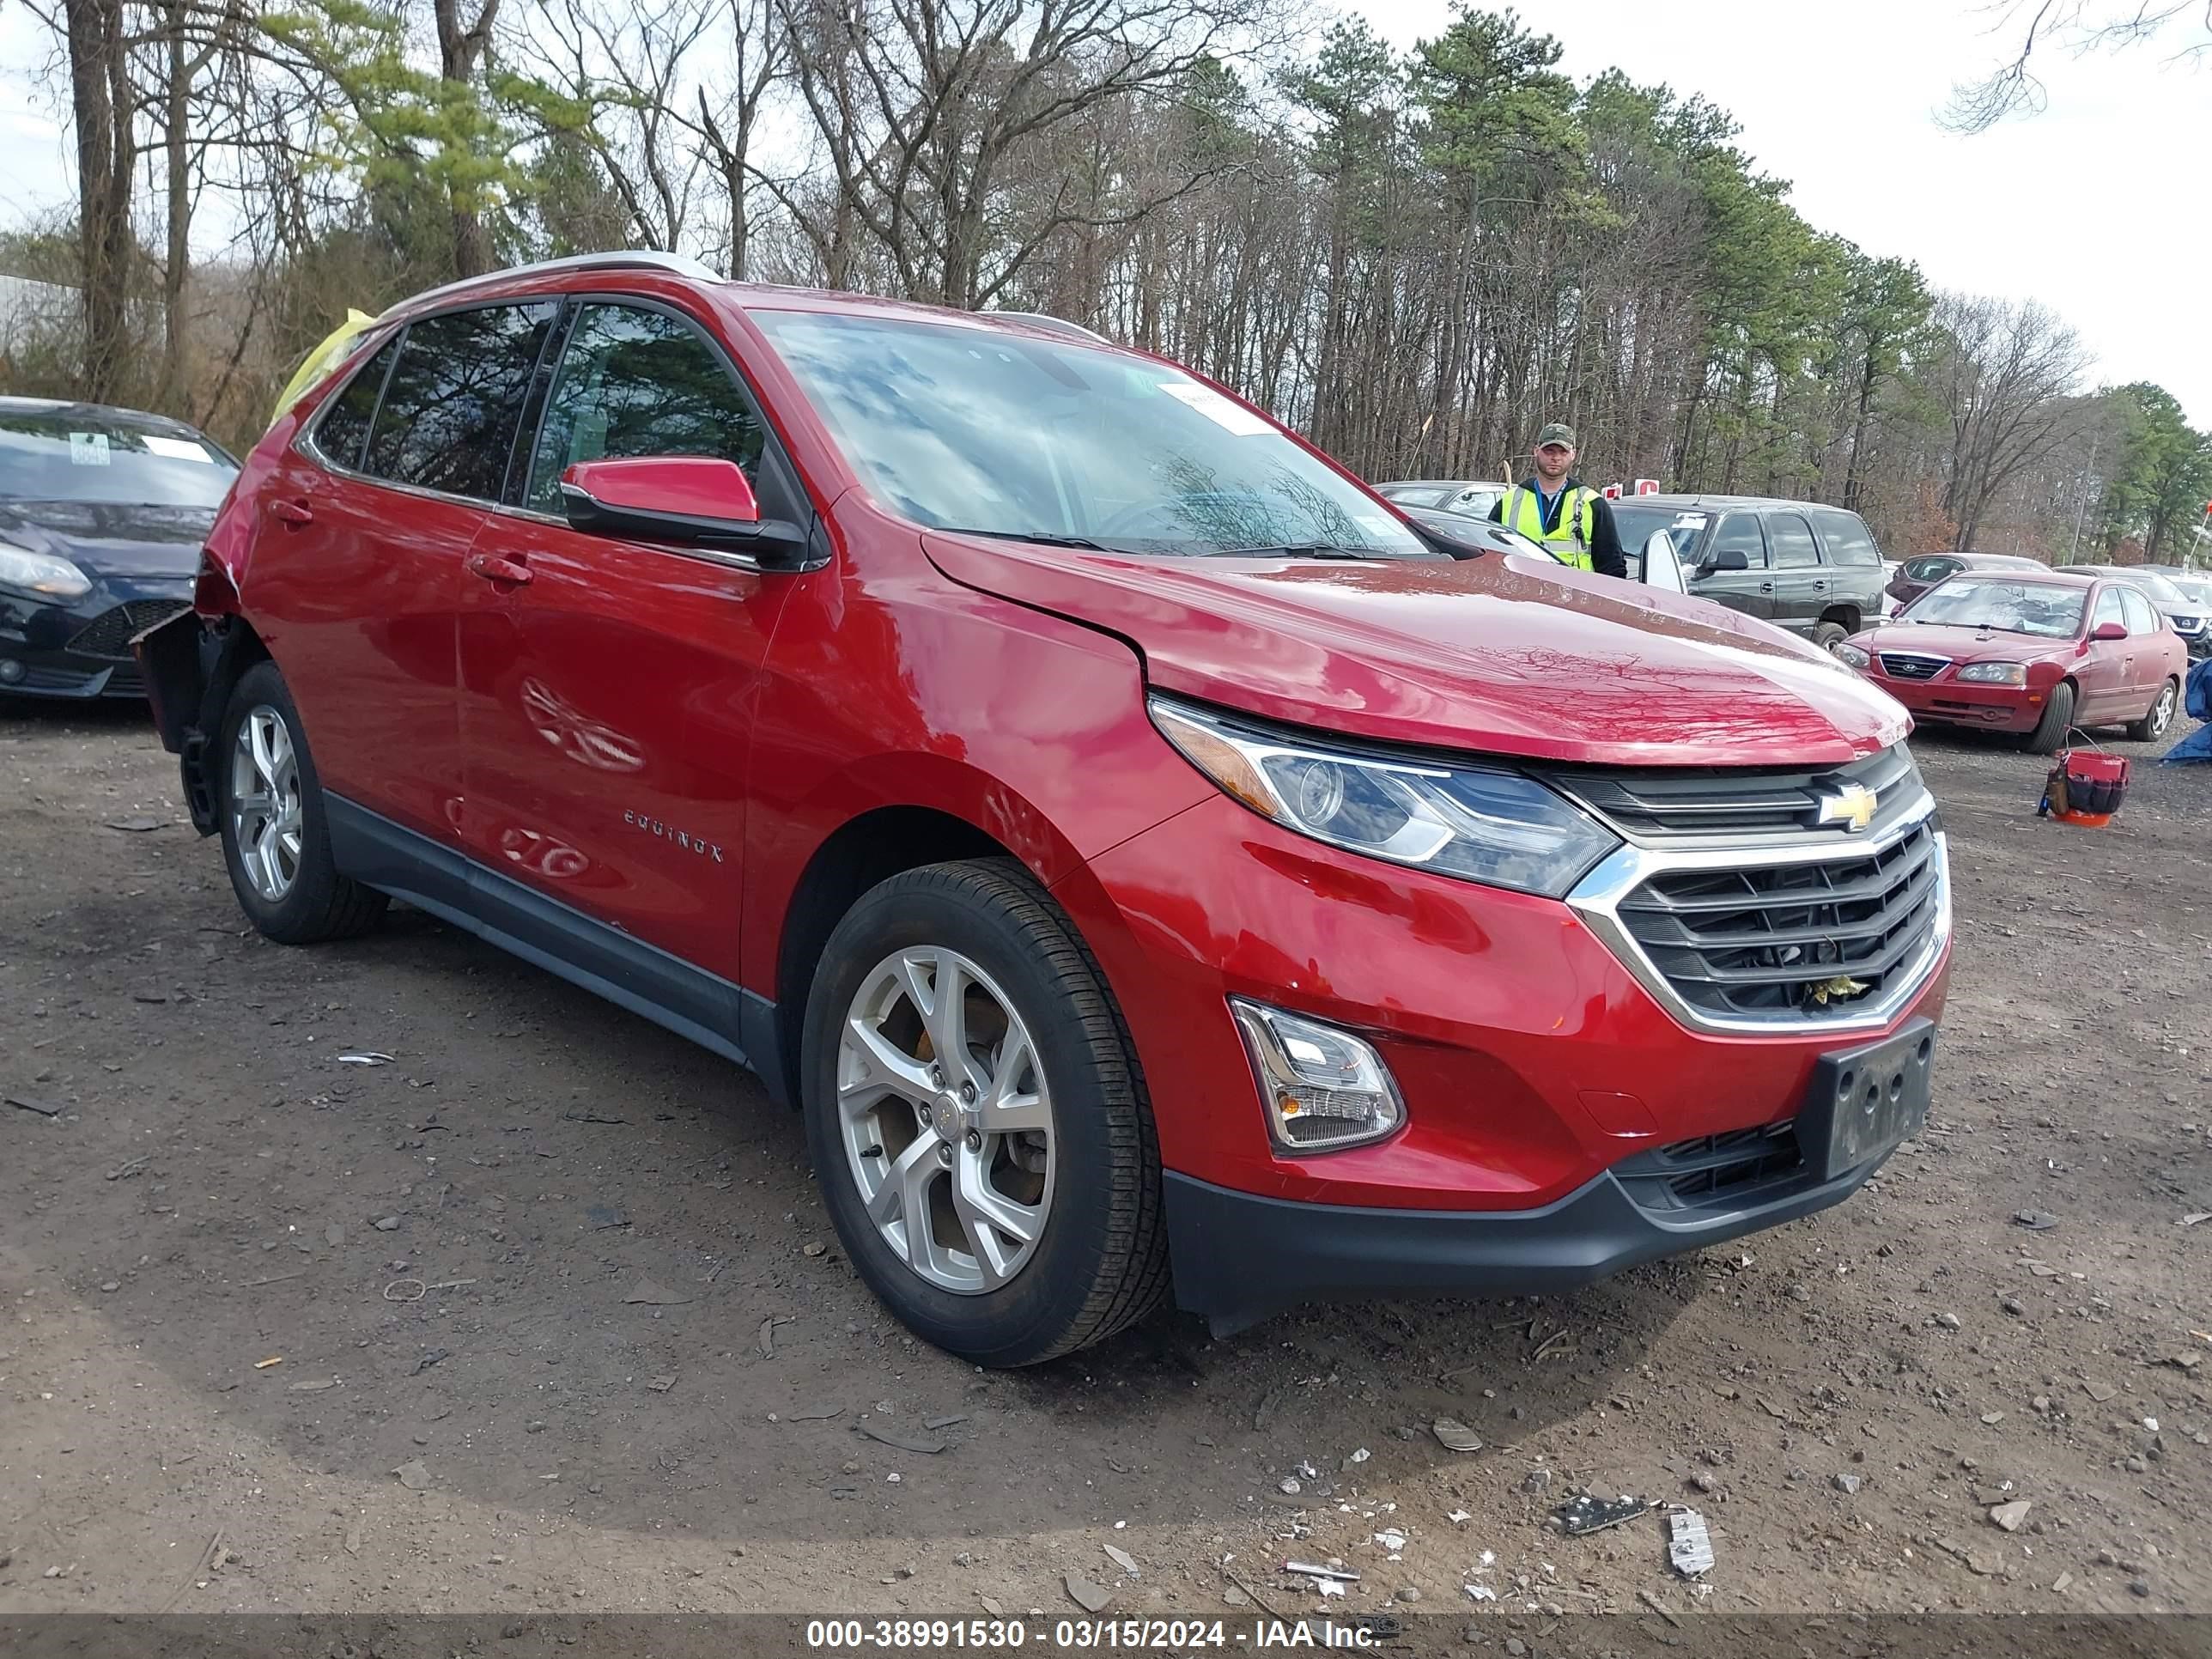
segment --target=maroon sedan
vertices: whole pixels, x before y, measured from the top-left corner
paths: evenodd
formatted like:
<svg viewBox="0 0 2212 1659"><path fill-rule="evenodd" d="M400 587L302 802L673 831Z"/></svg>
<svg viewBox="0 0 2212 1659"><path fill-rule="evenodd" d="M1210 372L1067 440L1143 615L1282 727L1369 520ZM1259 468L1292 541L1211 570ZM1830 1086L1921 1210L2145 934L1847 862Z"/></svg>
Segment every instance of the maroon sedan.
<svg viewBox="0 0 2212 1659"><path fill-rule="evenodd" d="M1965 572L1949 576L1884 627L1860 633L1834 653L1905 705L1917 721L2025 734L2036 753L2054 752L2076 727L2124 723L2135 741L2154 741L2164 734L2178 708L2189 659L2184 643L2141 592L2123 582L2038 567L2032 573Z"/></svg>

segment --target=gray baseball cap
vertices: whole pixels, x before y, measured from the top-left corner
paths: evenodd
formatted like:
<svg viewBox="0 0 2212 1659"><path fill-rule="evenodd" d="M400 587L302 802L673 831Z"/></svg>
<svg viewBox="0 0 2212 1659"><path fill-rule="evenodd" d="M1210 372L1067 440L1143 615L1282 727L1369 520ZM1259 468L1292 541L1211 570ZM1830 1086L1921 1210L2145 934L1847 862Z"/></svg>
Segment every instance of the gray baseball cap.
<svg viewBox="0 0 2212 1659"><path fill-rule="evenodd" d="M1555 422L1544 426L1537 435L1534 447L1539 448L1550 444L1560 444L1572 450L1578 447L1574 429L1569 425Z"/></svg>

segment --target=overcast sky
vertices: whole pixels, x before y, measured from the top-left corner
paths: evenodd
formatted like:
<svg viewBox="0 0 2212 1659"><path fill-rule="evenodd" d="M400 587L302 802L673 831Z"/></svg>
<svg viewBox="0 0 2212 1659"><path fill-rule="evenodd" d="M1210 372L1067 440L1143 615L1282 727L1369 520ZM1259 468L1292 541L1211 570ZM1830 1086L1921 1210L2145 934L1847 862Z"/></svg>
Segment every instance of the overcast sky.
<svg viewBox="0 0 2212 1659"><path fill-rule="evenodd" d="M1969 139L1947 134L1934 121L1953 86L2004 57L2016 36L1982 0L1585 0L1555 6L1521 0L1522 20L1562 42L1562 70L1582 81L1617 65L1638 81L1705 94L1741 124L1741 144L1765 171L1792 182L1792 202L1814 228L1845 235L1871 254L1912 259L1939 287L2043 301L2075 326L2098 357L2092 376L2108 384L2154 380L2176 396L2198 428L2212 425L2212 332L2206 301L2212 281L2212 210L2205 160L2212 152L2212 70L2170 60L2195 34L2186 16L2167 41L2081 58L2044 48L2034 61L2048 90L2048 109ZM1449 25L1446 0L1378 0L1362 9L1377 30L1402 48Z"/></svg>
<svg viewBox="0 0 2212 1659"><path fill-rule="evenodd" d="M2014 32L1990 33L2002 11L1975 0L1584 0L1552 7L1521 0L1523 20L1559 37L1565 50L1562 68L1581 80L1618 64L1638 81L1703 94L1742 124L1741 142L1764 170L1792 181L1794 204L1814 227L1846 235L1872 254L1913 259L1938 286L2045 301L2076 328L2096 354L2098 381L2154 380L2175 394L2199 428L2212 424L2212 337L2204 300L2212 265L2205 156L2212 151L2212 69L2171 61L2188 39L2186 21L2165 42L2079 59L2053 50L2038 58L2050 106L1974 139L1945 134L1933 120L1956 80L1974 76L2004 53ZM0 224L66 200L64 133L35 85L47 46L21 7L0 11ZM1361 9L1401 48L1449 23L1448 0L1376 0Z"/></svg>

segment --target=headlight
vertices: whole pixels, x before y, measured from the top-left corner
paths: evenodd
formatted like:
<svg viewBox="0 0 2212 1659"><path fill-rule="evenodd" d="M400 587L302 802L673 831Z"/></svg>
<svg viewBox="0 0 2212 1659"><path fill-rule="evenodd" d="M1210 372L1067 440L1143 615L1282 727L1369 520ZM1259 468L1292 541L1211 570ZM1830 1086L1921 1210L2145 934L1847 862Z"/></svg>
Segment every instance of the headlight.
<svg viewBox="0 0 2212 1659"><path fill-rule="evenodd" d="M1862 648L1848 643L1839 643L1832 647L1832 653L1838 660L1854 669L1863 670L1869 667L1871 662L1870 653Z"/></svg>
<svg viewBox="0 0 2212 1659"><path fill-rule="evenodd" d="M1352 852L1481 883L1560 897L1619 843L1618 839L1552 791L1519 774L1496 769L1420 763L1313 746L1156 696L1149 703L1155 724L1175 746L1228 793L1258 813L1296 831Z"/></svg>
<svg viewBox="0 0 2212 1659"><path fill-rule="evenodd" d="M1968 665L1959 671L1956 678L1960 681L2021 686L2027 684L2026 666L2016 663L1984 662Z"/></svg>
<svg viewBox="0 0 2212 1659"><path fill-rule="evenodd" d="M73 599L90 592L92 583L79 568L67 560L0 543L0 586L58 599Z"/></svg>

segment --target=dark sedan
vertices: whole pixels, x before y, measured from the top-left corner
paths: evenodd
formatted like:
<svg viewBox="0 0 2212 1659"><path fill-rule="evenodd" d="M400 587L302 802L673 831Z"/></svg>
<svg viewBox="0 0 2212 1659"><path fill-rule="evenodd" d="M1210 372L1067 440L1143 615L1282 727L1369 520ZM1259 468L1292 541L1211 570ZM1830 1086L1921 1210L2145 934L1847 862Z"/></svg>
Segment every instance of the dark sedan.
<svg viewBox="0 0 2212 1659"><path fill-rule="evenodd" d="M239 467L227 452L188 425L157 416L99 405L0 398L0 693L66 699L143 696L143 686L129 647L132 636L189 605L202 543Z"/></svg>
<svg viewBox="0 0 2212 1659"><path fill-rule="evenodd" d="M1921 555L1906 560L1890 575L1886 590L1900 612L1930 589L1955 574L1966 570L2015 572L2026 575L2048 568L2038 561L2018 556L1955 552Z"/></svg>

